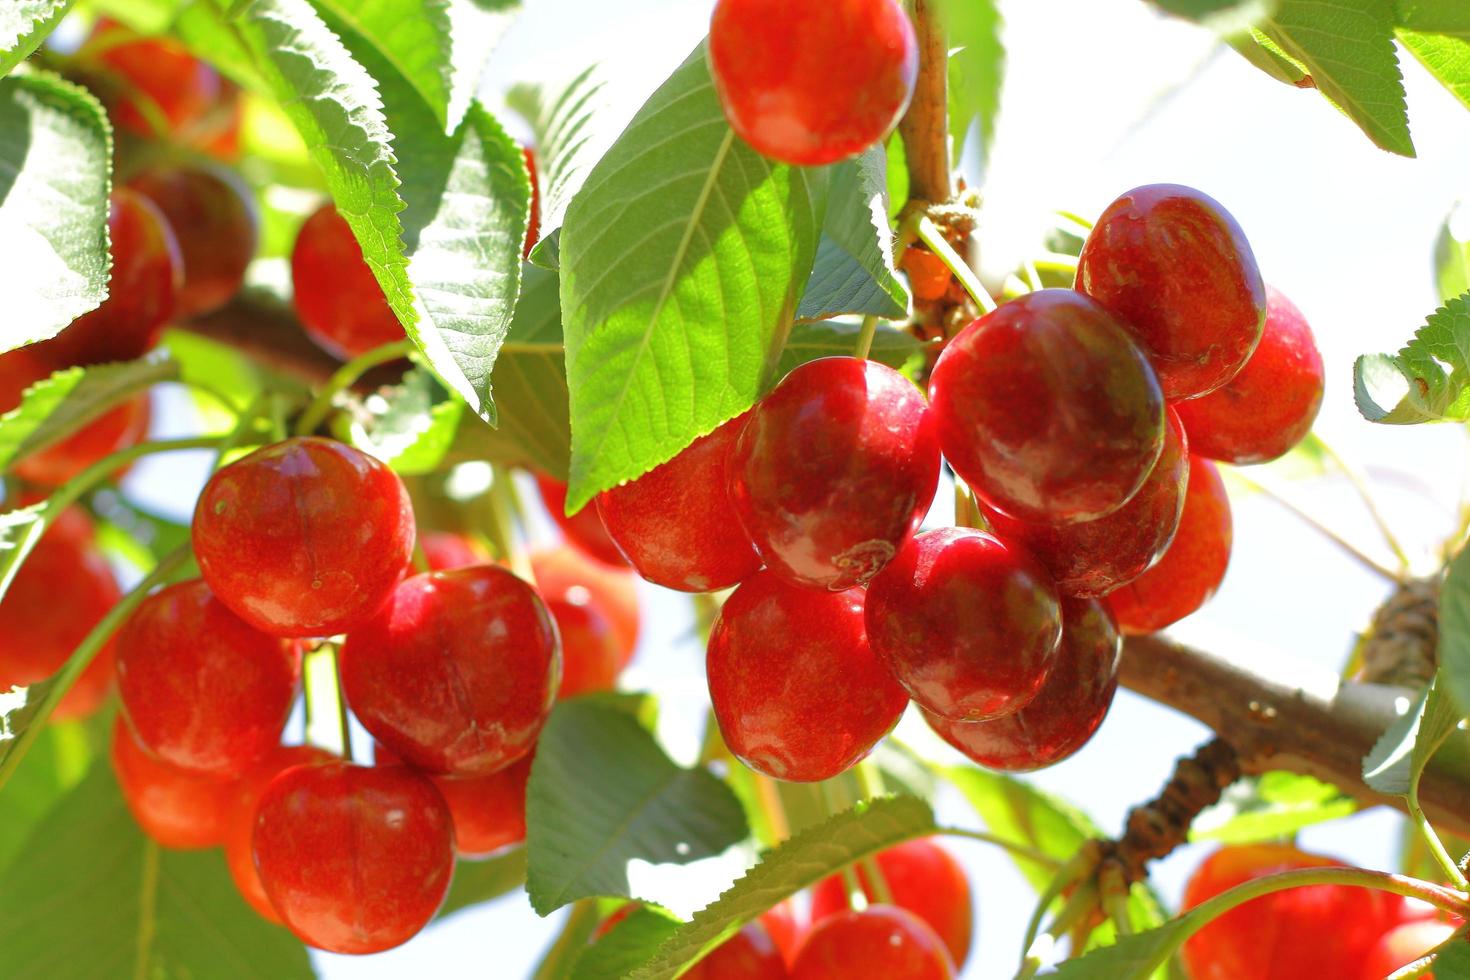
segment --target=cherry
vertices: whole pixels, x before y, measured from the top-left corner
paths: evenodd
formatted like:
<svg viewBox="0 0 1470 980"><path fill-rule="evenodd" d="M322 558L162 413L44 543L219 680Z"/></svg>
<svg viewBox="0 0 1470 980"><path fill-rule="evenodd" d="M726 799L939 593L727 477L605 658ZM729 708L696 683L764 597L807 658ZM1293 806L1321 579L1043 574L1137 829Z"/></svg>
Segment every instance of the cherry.
<svg viewBox="0 0 1470 980"><path fill-rule="evenodd" d="M917 839L897 845L879 853L876 860L894 905L911 913L925 922L943 942L957 967L964 965L971 947L973 931L973 904L970 886L963 867L951 853L932 839ZM848 896L843 876L833 874L812 889L812 920L818 922L848 908ZM863 865L854 868L869 903L877 901Z"/></svg>
<svg viewBox="0 0 1470 980"><path fill-rule="evenodd" d="M736 513L760 556L774 572L795 584L841 591L866 583L895 555L921 523L936 490L939 470L938 440L921 392L897 371L876 362L847 357L827 357L797 366L752 410L729 459L730 490Z"/></svg>
<svg viewBox="0 0 1470 980"><path fill-rule="evenodd" d="M584 693L614 689L622 666L621 652L617 637L608 618L589 601L575 602L568 599L547 599L544 603L556 624L561 643L563 668L557 695L559 699L571 698Z"/></svg>
<svg viewBox="0 0 1470 980"><path fill-rule="evenodd" d="M1108 608L1096 600L1062 598L1063 632L1056 660L1040 690L1030 703L1010 715L981 722L954 722L924 711L927 723L956 749L986 768L1009 772L1027 772L1053 765L1073 755L1089 741L1104 719L1116 694L1120 639Z"/></svg>
<svg viewBox="0 0 1470 980"><path fill-rule="evenodd" d="M793 963L801 940L806 930L805 925L800 921L791 901L787 900L774 906L761 915L759 920L780 951L788 967Z"/></svg>
<svg viewBox="0 0 1470 980"><path fill-rule="evenodd" d="M534 552L529 557L538 590L548 602L561 600L594 606L607 618L617 639L621 666L626 667L634 656L640 632L640 617L635 576L628 569L612 567L588 557L580 550L566 545Z"/></svg>
<svg viewBox="0 0 1470 980"><path fill-rule="evenodd" d="M1181 403L1176 407L1189 434L1192 452L1238 465L1265 462L1282 456L1308 434L1320 408L1324 385L1324 366L1310 328L1300 310L1282 294L1267 285L1267 314L1259 345L1237 374L1224 385L1204 396Z"/></svg>
<svg viewBox="0 0 1470 980"><path fill-rule="evenodd" d="M276 924L281 924L281 920L266 894L255 865L252 843L255 818L260 799L269 783L281 772L299 765L312 765L335 761L335 757L320 748L307 745L277 747L235 784L235 797L225 822L224 851L228 868L239 892L262 917Z"/></svg>
<svg viewBox="0 0 1470 980"><path fill-rule="evenodd" d="M1355 977L1361 970L1366 957L1384 933L1397 922L1403 899L1375 889L1341 885L1316 885L1275 892L1248 901L1209 923L1185 943L1180 954L1189 980L1298 980L1302 977ZM1186 885L1182 905L1187 910L1243 882L1294 869L1342 866L1340 861L1301 851L1285 843L1224 846L1201 863ZM1304 941L1316 937L1330 937L1330 942Z"/></svg>
<svg viewBox="0 0 1470 980"><path fill-rule="evenodd" d="M799 951L791 972L792 980L847 980L854 977L881 977L885 980L948 980L956 975L956 970L943 942L921 918L899 907L871 904L863 911L842 911L814 923Z"/></svg>
<svg viewBox="0 0 1470 980"><path fill-rule="evenodd" d="M176 311L183 278L183 259L173 228L153 201L132 189L116 188L109 198L108 226L112 263L107 298L98 308L77 318L55 337L35 347L54 368L137 359L155 346L163 329Z"/></svg>
<svg viewBox="0 0 1470 980"><path fill-rule="evenodd" d="M733 520L726 463L749 413L729 421L697 439L676 456L633 481L597 495L595 508L609 537L643 578L668 588L690 592L709 592L733 586L759 569L761 562L737 521Z"/></svg>
<svg viewBox="0 0 1470 980"><path fill-rule="evenodd" d="M225 305L240 290L248 266L256 251L258 220L255 204L248 191L231 170L215 165L176 165L149 170L132 178L127 186L150 199L164 216L176 237L182 261L182 286L178 294L177 314L186 318L211 312Z"/></svg>
<svg viewBox="0 0 1470 980"><path fill-rule="evenodd" d="M1022 548L1007 545L988 533L962 528L944 528L925 532L913 538L868 586L865 625L872 648L920 706L950 719L978 720L1014 712L1036 695L1051 667L1062 629L1057 593L1046 571Z"/></svg>
<svg viewBox="0 0 1470 980"><path fill-rule="evenodd" d="M256 451L215 472L201 493L193 519L193 546L204 578L220 601L255 628L279 636L326 636L349 631L376 613L392 593L412 554L415 528L410 501L402 481L385 464L344 444L324 438L291 438Z"/></svg>
<svg viewBox="0 0 1470 980"><path fill-rule="evenodd" d="M300 670L299 643L267 635L244 623L216 599L202 579L172 584L142 602L116 635L117 670L124 712L140 742L155 755L176 767L223 777L239 777L274 749L295 700Z"/></svg>
<svg viewBox="0 0 1470 980"><path fill-rule="evenodd" d="M687 980L788 980L789 974L786 962L779 947L761 919L746 924L682 975Z"/></svg>
<svg viewBox="0 0 1470 980"><path fill-rule="evenodd" d="M211 122L211 116L232 86L210 65L192 56L181 44L167 37L139 37L107 18L100 19L82 54L112 73L112 87L104 86L103 99L116 126L144 137L172 135L188 137Z"/></svg>
<svg viewBox="0 0 1470 980"><path fill-rule="evenodd" d="M331 952L365 954L389 949L413 938L434 915L446 896L455 862L452 818L442 797L429 780L406 767L362 767L339 761L290 768L273 778L259 800L253 831L253 853L265 892L287 927L306 943Z"/></svg>
<svg viewBox="0 0 1470 980"><path fill-rule="evenodd" d="M1385 933L1369 951L1360 975L1363 980L1382 980L1402 968L1426 955L1449 939L1458 930L1456 925L1438 919L1422 919L1398 924ZM1434 974L1430 972L1421 975L1424 980L1433 980Z"/></svg>
<svg viewBox="0 0 1470 980"><path fill-rule="evenodd" d="M236 782L180 769L150 755L137 741L120 715L114 723L111 758L124 800L143 832L164 847L178 849L211 848L224 842L227 821L234 805L238 786Z"/></svg>
<svg viewBox="0 0 1470 980"><path fill-rule="evenodd" d="M522 146L522 152L530 183L530 197L527 235L523 249L523 258L528 258L539 239L540 209L540 195L535 152L530 146Z"/></svg>
<svg viewBox="0 0 1470 980"><path fill-rule="evenodd" d="M1266 311L1265 288L1250 245L1234 218L1215 200L1193 188L1169 183L1142 186L1124 193L1105 209L1084 243L1079 259L1077 288L1109 310L1134 335L1157 372L1165 396L1171 401L1204 395L1228 382L1244 366L1260 339Z"/></svg>
<svg viewBox="0 0 1470 980"><path fill-rule="evenodd" d="M441 531L428 531L421 534L419 540L431 571L445 571L485 563L488 559L473 540L464 535Z"/></svg>
<svg viewBox="0 0 1470 980"><path fill-rule="evenodd" d="M906 695L869 646L864 629L862 591L828 592L793 586L766 569L745 580L726 601L711 631L706 662L711 701L717 723L731 752L755 772L790 781L818 781L840 774L868 754L876 743L893 728L908 702Z"/></svg>
<svg viewBox="0 0 1470 980"><path fill-rule="evenodd" d="M907 275L914 299L921 302L936 302L947 294L953 282L953 275L942 259L926 248L908 247L902 254L900 266Z"/></svg>
<svg viewBox="0 0 1470 980"><path fill-rule="evenodd" d="M307 218L297 235L291 259L295 309L307 333L322 349L345 360L405 337L404 330L387 301L349 225L329 201Z"/></svg>
<svg viewBox="0 0 1470 980"><path fill-rule="evenodd" d="M1020 519L1043 524L1097 519L1118 509L1135 495L1160 453L1165 431L1163 394L1142 353L1112 317L1086 297L1066 289L1046 289L1027 294L974 321L948 343L931 373L929 396L944 455L980 499L994 509Z"/></svg>
<svg viewBox="0 0 1470 980"><path fill-rule="evenodd" d="M530 751L553 704L561 673L561 649L553 622L537 592L510 572L492 564L420 575L405 580L376 617L350 633L340 653L341 679L348 703L364 726L387 747L410 764L434 773L486 774L503 769Z"/></svg>
<svg viewBox="0 0 1470 980"><path fill-rule="evenodd" d="M471 859L484 857L500 849L524 841L526 832L525 815L527 786L535 751L504 770L487 775L475 776L429 776L442 794L450 810L455 830L456 848L459 856ZM379 743L374 743L375 761L378 766L403 764L396 754Z"/></svg>
<svg viewBox="0 0 1470 980"><path fill-rule="evenodd" d="M120 599L120 592L111 570L96 548L92 522L74 506L63 511L36 544L27 560L21 565L0 605L0 690L37 683L55 674L85 637ZM52 713L57 720L90 716L101 704L111 687L113 676L113 647L110 641L98 654Z"/></svg>
<svg viewBox="0 0 1470 980"><path fill-rule="evenodd" d="M736 133L762 155L796 165L825 165L854 155L883 139L897 123L912 97L918 69L918 49L914 30L902 6L894 0L833 0L810 4L791 4L781 0L719 0L712 16L708 41L710 69L725 116Z"/></svg>
<svg viewBox="0 0 1470 980"><path fill-rule="evenodd" d="M985 515L997 537L1027 548L1051 574L1060 593L1093 597L1103 595L1138 577L1166 551L1180 524L1189 474L1189 458L1183 429L1171 408L1163 451L1139 491L1121 508L1105 516L1080 523L1050 525L1026 523L987 509Z"/></svg>
<svg viewBox="0 0 1470 980"><path fill-rule="evenodd" d="M626 567L629 563L608 533L595 506L586 506L574 515L567 516L565 512L567 485L547 475L537 474L536 481L544 505L569 542L588 555L607 565Z"/></svg>
<svg viewBox="0 0 1470 980"><path fill-rule="evenodd" d="M1183 509L1175 539L1156 563L1137 578L1110 593L1107 600L1122 632L1128 635L1156 632L1200 609L1219 587L1228 567L1232 541L1232 518L1226 489L1214 463L1193 455Z"/></svg>

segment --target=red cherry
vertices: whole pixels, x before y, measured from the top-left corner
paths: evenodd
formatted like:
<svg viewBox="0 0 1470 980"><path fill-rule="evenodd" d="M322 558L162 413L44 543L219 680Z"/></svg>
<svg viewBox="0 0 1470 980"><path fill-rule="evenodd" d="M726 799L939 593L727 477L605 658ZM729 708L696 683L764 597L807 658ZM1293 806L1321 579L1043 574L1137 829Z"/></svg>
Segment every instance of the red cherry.
<svg viewBox="0 0 1470 980"><path fill-rule="evenodd" d="M548 602L561 600L595 606L608 620L617 639L621 666L626 667L635 654L640 630L640 615L637 596L636 578L630 570L613 567L588 557L580 550L566 545L531 553L530 561L537 589Z"/></svg>
<svg viewBox="0 0 1470 980"><path fill-rule="evenodd" d="M621 654L617 637L608 618L590 602L546 599L546 606L556 624L561 641L563 668L557 696L561 700L589 692L613 690L622 667Z"/></svg>
<svg viewBox="0 0 1470 980"><path fill-rule="evenodd" d="M1007 545L988 533L962 528L943 528L918 534L870 584L866 602L866 624L870 645L918 704L947 718L975 721L1015 711L1035 696L1051 667L1062 629L1057 593L1046 571L1023 548Z"/></svg>
<svg viewBox="0 0 1470 980"><path fill-rule="evenodd" d="M1025 295L974 321L948 343L931 373L929 396L944 456L984 503L1016 518L1043 524L1096 519L1118 509L1137 492L1159 455L1164 437L1164 402L1156 379L1143 355L1117 322L1094 302L1069 289L1045 289Z"/></svg>
<svg viewBox="0 0 1470 980"><path fill-rule="evenodd" d="M223 777L240 776L274 749L295 700L300 668L299 644L262 633L242 621L217 600L203 581L196 579L170 585L142 602L116 636L117 670L124 711L139 741L155 755L176 767Z"/></svg>
<svg viewBox="0 0 1470 980"><path fill-rule="evenodd" d="M507 768L495 773L479 776L428 776L444 797L452 816L455 832L457 853L463 858L472 859L484 857L502 848L522 842L526 835L525 816L527 786L535 750ZM398 756L380 743L374 742L375 763L380 766L404 764Z"/></svg>
<svg viewBox="0 0 1470 980"><path fill-rule="evenodd" d="M345 360L405 337L404 330L387 301L349 225L329 201L307 218L299 231L291 257L295 309L308 335L327 352Z"/></svg>
<svg viewBox="0 0 1470 980"><path fill-rule="evenodd" d="M1178 403L1177 410L1189 435L1192 452L1238 465L1265 462L1282 456L1308 435L1322 402L1324 383L1324 366L1309 326L1299 309L1281 293L1267 286L1267 316L1260 342L1247 362L1232 379L1206 396Z"/></svg>
<svg viewBox="0 0 1470 980"><path fill-rule="evenodd" d="M327 438L292 438L254 452L214 473L200 495L193 521L193 546L204 578L221 602L255 628L279 636L326 636L349 631L375 614L389 598L412 554L415 528L410 501L402 481L383 463L351 447Z"/></svg>
<svg viewBox="0 0 1470 980"><path fill-rule="evenodd" d="M806 932L806 925L800 921L791 901L787 900L769 909L761 915L759 920L778 948L788 967L793 963L801 940Z"/></svg>
<svg viewBox="0 0 1470 980"><path fill-rule="evenodd" d="M565 514L567 485L547 475L538 474L535 479L545 507L562 531L568 542L602 563L618 567L626 567L628 563L606 530L595 506L588 505L570 517Z"/></svg>
<svg viewBox="0 0 1470 980"><path fill-rule="evenodd" d="M308 745L278 746L235 785L236 796L225 821L224 851L228 868L239 892L262 917L276 924L281 924L281 919L267 897L255 865L252 843L255 818L260 799L269 783L281 772L299 765L311 765L335 761L335 757L322 749Z"/></svg>
<svg viewBox="0 0 1470 980"><path fill-rule="evenodd" d="M539 240L540 208L540 195L535 152L528 146L522 146L522 152L530 183L530 193L528 227L526 239L523 249L523 258L527 258Z"/></svg>
<svg viewBox="0 0 1470 980"><path fill-rule="evenodd" d="M454 863L453 826L447 805L429 780L406 767L363 767L341 762L293 767L278 775L266 788L258 804L253 833L254 857L265 892L287 927L307 944L332 952L359 954L378 952L402 944L420 931L436 913L448 891Z"/></svg>
<svg viewBox="0 0 1470 980"><path fill-rule="evenodd" d="M840 774L864 757L896 724L908 701L903 690L869 647L864 627L862 591L828 592L792 586L767 569L745 580L726 601L711 631L706 662L711 701L718 725L731 752L754 771L790 781L817 781Z"/></svg>
<svg viewBox="0 0 1470 980"><path fill-rule="evenodd" d="M1183 429L1171 409L1164 448L1142 486L1123 507L1099 519L1063 525L1030 524L987 509L985 515L999 539L1024 545L1050 572L1060 593L1095 598L1137 578L1166 551L1180 524L1189 474L1189 459Z"/></svg>
<svg viewBox="0 0 1470 980"><path fill-rule="evenodd" d="M1265 287L1248 241L1233 217L1216 201L1194 188L1157 183L1129 190L1106 208L1082 246L1076 288L1106 307L1134 335L1156 370L1165 396L1171 401L1204 395L1228 382L1247 361L1259 341L1266 312Z"/></svg>
<svg viewBox="0 0 1470 980"><path fill-rule="evenodd" d="M900 844L879 853L876 859L892 899L892 904L913 914L924 921L944 943L956 965L963 967L971 947L973 931L973 904L970 886L962 865L949 851L932 839L919 839ZM812 918L814 923L848 909L848 897L843 877L833 874L812 889ZM855 869L869 903L877 900L864 868L860 865Z"/></svg>
<svg viewBox="0 0 1470 980"><path fill-rule="evenodd" d="M102 93L115 126L144 137L185 135L207 119L229 86L212 66L190 55L182 45L167 37L138 37L109 19L101 19L83 51L113 75L114 90Z"/></svg>
<svg viewBox="0 0 1470 980"><path fill-rule="evenodd" d="M153 202L166 219L177 240L182 260L183 280L176 307L179 317L191 317L211 312L226 304L240 289L257 244L258 217L253 197L231 170L215 165L180 165L150 170L132 178L127 185Z"/></svg>
<svg viewBox="0 0 1470 980"><path fill-rule="evenodd" d="M955 967L942 941L922 919L904 909L889 905L872 905L860 912L851 910L842 911L814 923L799 952L791 972L792 980L850 980L855 977L881 977L885 980L949 980L956 975Z"/></svg>
<svg viewBox="0 0 1470 980"><path fill-rule="evenodd" d="M761 562L733 514L726 463L749 412L729 421L694 442L675 457L633 481L599 494L596 510L609 537L645 579L668 588L690 592L709 592L733 586L759 569Z"/></svg>
<svg viewBox="0 0 1470 980"><path fill-rule="evenodd" d="M419 542L423 549L430 571L445 571L485 563L488 559L470 537L451 532L428 531L421 534Z"/></svg>
<svg viewBox="0 0 1470 980"><path fill-rule="evenodd" d="M1156 632L1198 610L1211 598L1222 581L1228 567L1232 542L1232 520L1227 492L1214 463L1192 455L1183 509L1175 539L1156 563L1137 578L1108 594L1107 600L1122 632L1127 636Z"/></svg>
<svg viewBox="0 0 1470 980"><path fill-rule="evenodd" d="M986 768L1009 772L1026 772L1053 765L1076 753L1089 741L1104 719L1116 694L1120 641L1114 622L1106 607L1097 600L1062 598L1063 632L1055 663L1035 699L1015 713L983 722L954 722L924 711L925 719L934 730L959 751Z"/></svg>
<svg viewBox="0 0 1470 980"><path fill-rule="evenodd" d="M828 0L822 3L793 4L780 0L719 0L712 15L708 43L710 69L725 115L734 131L762 155L797 165L823 165L855 155L884 138L898 122L912 97L918 69L918 49L914 30L903 7L893 0Z"/></svg>
<svg viewBox="0 0 1470 980"><path fill-rule="evenodd" d="M778 946L763 924L763 919L746 924L681 976L689 980L788 980L789 975L786 963Z"/></svg>
<svg viewBox="0 0 1470 980"><path fill-rule="evenodd" d="M561 673L560 646L552 620L536 590L505 569L489 564L418 575L403 581L379 615L350 633L340 655L341 679L348 702L363 725L387 747L410 764L434 773L486 774L503 769L530 751L553 704Z"/></svg>
<svg viewBox="0 0 1470 980"><path fill-rule="evenodd" d="M176 312L183 276L183 259L174 231L155 203L136 191L121 187L114 190L109 200L108 228L113 262L108 287L108 297L98 308L77 318L54 338L35 347L54 368L137 359L155 346L163 329Z"/></svg>
<svg viewBox="0 0 1470 980"><path fill-rule="evenodd" d="M1212 921L1188 940L1180 953L1189 980L1299 980L1304 977L1357 977L1369 952L1396 922L1403 903L1399 897L1374 889L1341 885L1317 885L1275 892L1246 902ZM1183 908L1188 910L1240 883L1295 869L1343 866L1338 860L1303 852L1285 844L1229 845L1215 852L1198 867L1184 889ZM1330 937L1330 942L1310 941L1313 937Z"/></svg>
<svg viewBox="0 0 1470 980"><path fill-rule="evenodd" d="M896 554L921 523L936 490L939 470L938 440L921 392L898 372L876 362L847 357L829 357L805 363L791 371L751 412L729 459L730 489L736 513L759 554L773 571L794 584L837 590L863 585Z"/></svg>
<svg viewBox="0 0 1470 980"><path fill-rule="evenodd" d="M1424 956L1449 939L1458 930L1456 925L1436 919L1421 919L1396 925L1383 935L1369 952L1360 975L1363 980L1381 980ZM1434 973L1421 974L1422 980L1433 980Z"/></svg>
<svg viewBox="0 0 1470 980"><path fill-rule="evenodd" d="M124 799L143 832L166 848L193 849L212 847L223 843L227 821L234 805L238 788L237 782L178 769L148 754L119 715L114 725L112 743L112 762Z"/></svg>

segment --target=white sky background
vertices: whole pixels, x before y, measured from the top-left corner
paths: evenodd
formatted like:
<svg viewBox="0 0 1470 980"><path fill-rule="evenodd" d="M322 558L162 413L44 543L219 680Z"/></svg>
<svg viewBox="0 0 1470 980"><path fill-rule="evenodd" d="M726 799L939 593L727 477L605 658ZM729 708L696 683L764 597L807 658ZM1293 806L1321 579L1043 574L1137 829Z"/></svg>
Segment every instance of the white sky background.
<svg viewBox="0 0 1470 980"><path fill-rule="evenodd" d="M1027 229L1026 217L1059 206L1094 215L1117 194L1140 183L1170 181L1196 185L1221 201L1241 221L1267 277L1307 313L1326 360L1329 384L1317 432L1370 475L1381 507L1406 544L1427 554L1452 529L1463 476L1464 440L1457 427L1375 427L1361 420L1351 402L1351 365L1360 353L1396 350L1437 304L1430 269L1436 227L1457 197L1470 195L1470 117L1402 51L1418 161L1380 152L1318 95L1277 84L1188 24L1163 19L1138 0L1004 0L1008 63L1004 106L986 190L989 202L1004 205L1007 227ZM1177 633L1210 650L1263 649L1337 668L1385 588L1383 583L1269 501L1236 496L1234 561L1220 597ZM640 102L704 34L710 3L700 0L527 0L525 12L492 58L486 97L519 80L575 72L593 60L606 60ZM1202 726L1124 692L1098 737L1073 760L1034 777L1038 784L1073 801L1109 832L1117 832L1127 808L1156 794L1174 762L1208 737ZM525 978L560 924L560 915L541 921L519 893L436 926L400 950L365 958L318 956L322 976L340 980L426 975L441 978ZM998 850L954 841L970 870L978 907L978 932L966 978L1010 977L1033 895ZM687 601L648 588L643 646L627 684L685 687L689 712L663 699L668 727L690 733L702 718L702 651L691 639ZM1304 844L1370 867L1393 863L1401 821L1380 809L1300 835ZM1296 486L1317 516L1378 555L1384 552L1349 487L1330 480ZM1204 849L1191 846L1158 865L1154 881L1172 905ZM184 515L193 503L146 463L131 481L137 491ZM940 799L943 820L978 827L975 816L955 797ZM694 904L712 897L735 872L727 868L688 895ZM933 522L948 520L943 490Z"/></svg>

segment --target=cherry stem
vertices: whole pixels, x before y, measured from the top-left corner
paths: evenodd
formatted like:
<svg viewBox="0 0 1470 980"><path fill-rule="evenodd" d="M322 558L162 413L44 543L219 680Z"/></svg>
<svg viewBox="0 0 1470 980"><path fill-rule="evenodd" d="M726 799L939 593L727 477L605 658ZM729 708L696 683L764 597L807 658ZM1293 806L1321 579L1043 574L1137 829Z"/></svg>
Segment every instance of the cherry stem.
<svg viewBox="0 0 1470 980"><path fill-rule="evenodd" d="M308 741L325 749L337 748L337 754L348 761L352 760L349 722L345 698L341 688L336 644L324 643L307 655L303 671L304 698L307 716L306 723Z"/></svg>
<svg viewBox="0 0 1470 980"><path fill-rule="evenodd" d="M1394 584L1402 584L1404 577L1402 573L1389 568L1369 556L1331 529L1277 491L1237 471L1233 474L1239 480L1278 504L1324 537L1336 544L1339 548L1366 568Z"/></svg>
<svg viewBox="0 0 1470 980"><path fill-rule="evenodd" d="M771 778L759 773L752 772L753 780L758 804L766 820L772 839L778 843L790 838L790 824L776 784Z"/></svg>
<svg viewBox="0 0 1470 980"><path fill-rule="evenodd" d="M915 226L916 235L945 265L957 279L982 313L990 313L996 309L996 304L966 261L954 250L936 224L926 215L922 215Z"/></svg>
<svg viewBox="0 0 1470 980"><path fill-rule="evenodd" d="M549 980L570 975L574 964L591 939L598 923L597 903L595 899L581 899L572 904L560 934L544 955L533 975L533 980Z"/></svg>
<svg viewBox="0 0 1470 980"><path fill-rule="evenodd" d="M1099 883L1101 903L1109 918L1113 923L1119 936L1133 935L1134 930L1128 908L1129 890L1120 866L1114 861L1107 861L1101 865L1099 873Z"/></svg>
<svg viewBox="0 0 1470 980"><path fill-rule="evenodd" d="M1437 953L1431 953L1413 961L1389 975L1387 980L1415 980L1429 974L1437 957Z"/></svg>
<svg viewBox="0 0 1470 980"><path fill-rule="evenodd" d="M1411 566L1411 562L1404 548L1379 509L1363 475L1357 468L1351 465L1329 444L1314 433L1312 437L1324 453L1347 479L1353 487L1382 536L1385 543L1394 554L1399 563L1401 576L1407 574Z"/></svg>
<svg viewBox="0 0 1470 980"><path fill-rule="evenodd" d="M513 476L510 469L496 464L492 469L492 481L487 496L489 520L488 531L499 557L507 562L514 573L525 581L534 585L534 574L526 550L517 546L515 534L515 517L520 511L518 498L513 485Z"/></svg>
<svg viewBox="0 0 1470 980"><path fill-rule="evenodd" d="M999 847L1018 857L1040 865L1050 870L1061 872L1065 866L1054 858L1035 848L981 831L949 826L936 827L936 833L952 836L962 837L994 845Z"/></svg>
<svg viewBox="0 0 1470 980"><path fill-rule="evenodd" d="M1028 924L1023 941L1023 969L1038 938L1046 913L1064 890L1091 874L1097 866L1100 856L1100 847L1096 841L1090 841L1081 847L1077 853L1063 865L1058 866L1048 856L1040 855L1041 859L1058 868L1052 879L1040 896Z"/></svg>
<svg viewBox="0 0 1470 980"><path fill-rule="evenodd" d="M375 367L406 357L416 349L412 341L405 339L380 346L348 361L333 373L298 420L295 433L300 436L309 435L317 429L331 412L336 396L351 386L363 375Z"/></svg>
<svg viewBox="0 0 1470 980"><path fill-rule="evenodd" d="M1434 859L1451 883L1459 890L1466 891L1470 883L1445 848L1442 841L1422 810L1419 800L1419 786L1423 770L1421 765L1412 768L1409 788L1405 798L1410 817ZM1422 748L1422 757L1427 762L1456 728L1450 727L1441 733L1434 744ZM1421 751L1420 747L1416 746L1416 752Z"/></svg>
<svg viewBox="0 0 1470 980"><path fill-rule="evenodd" d="M270 410L274 395L268 391L263 391L252 399L243 412L239 412L235 426L224 438L217 450L215 460L211 470L216 471L224 465L227 457L249 433L251 428Z"/></svg>
<svg viewBox="0 0 1470 980"><path fill-rule="evenodd" d="M860 332L855 344L854 357L861 359L865 359L869 357L878 322L878 317L869 315L863 318Z"/></svg>

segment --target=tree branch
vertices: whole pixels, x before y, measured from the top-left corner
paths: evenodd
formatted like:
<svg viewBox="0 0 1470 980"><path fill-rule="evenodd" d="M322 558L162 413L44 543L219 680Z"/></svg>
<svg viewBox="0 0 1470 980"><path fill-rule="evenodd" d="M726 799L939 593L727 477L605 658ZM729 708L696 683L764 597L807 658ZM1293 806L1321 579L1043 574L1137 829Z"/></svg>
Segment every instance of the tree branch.
<svg viewBox="0 0 1470 980"><path fill-rule="evenodd" d="M914 0L914 14L919 52L919 72L912 101L900 124L910 179L910 199L939 204L947 202L953 197L948 127L947 78L948 52L935 0Z"/></svg>

